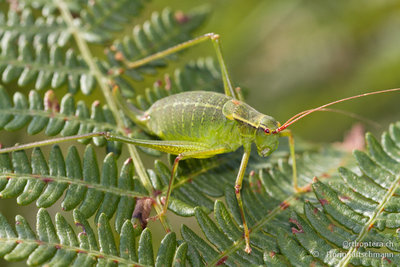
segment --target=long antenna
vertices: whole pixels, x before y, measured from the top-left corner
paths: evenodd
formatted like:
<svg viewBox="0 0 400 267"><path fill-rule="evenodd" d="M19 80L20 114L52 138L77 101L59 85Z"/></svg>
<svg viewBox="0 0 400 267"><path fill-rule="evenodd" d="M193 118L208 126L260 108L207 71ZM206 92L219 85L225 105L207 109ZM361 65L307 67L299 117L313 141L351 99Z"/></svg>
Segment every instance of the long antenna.
<svg viewBox="0 0 400 267"><path fill-rule="evenodd" d="M328 112L332 112L341 114L352 118L363 122L377 128L381 126L380 124L363 116L359 115L359 114L343 110L330 108L322 108L318 110L315 111ZM284 123L286 124L305 113L310 111L311 110L306 110L297 114L287 121Z"/></svg>
<svg viewBox="0 0 400 267"><path fill-rule="evenodd" d="M395 88L393 89L389 89L372 92L362 94L349 97L334 101L323 105L316 108L304 111L297 114L292 117L288 120L282 125L276 129L271 132L274 134L279 133L285 129L289 126L301 119L307 116L316 111L318 111L332 105L350 100L362 97L377 94L386 93L391 92L400 91L400 88Z"/></svg>

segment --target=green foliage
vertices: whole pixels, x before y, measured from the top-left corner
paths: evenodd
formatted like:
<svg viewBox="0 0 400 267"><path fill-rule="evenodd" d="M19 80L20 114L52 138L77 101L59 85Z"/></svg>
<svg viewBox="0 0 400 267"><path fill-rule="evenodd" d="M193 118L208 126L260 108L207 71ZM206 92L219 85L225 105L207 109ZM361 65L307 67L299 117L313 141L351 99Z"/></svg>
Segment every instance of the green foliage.
<svg viewBox="0 0 400 267"><path fill-rule="evenodd" d="M366 137L368 152L356 151L352 155L333 146L311 146L297 147L298 174L301 186L311 186L308 193L293 192L291 164L285 148L277 151L267 159L251 155L242 192L246 219L251 231L252 254L245 253L241 219L233 187L241 157L242 151L202 160L187 160L181 163L168 209L183 217L195 216L198 225L179 225L182 240L178 240L175 232L168 233L161 241L153 244L151 231L144 227L151 208L160 213L160 196L165 195L171 173L170 167L158 158L147 171L134 147L120 143L107 141L102 137L93 137L93 144L106 147L106 153L90 144L88 139L79 141L85 144L84 150L75 142L66 150L55 144L48 154L37 147L30 152L23 150L0 155L0 198L16 198L17 205L27 205L34 202L39 209L35 232L21 215L16 215L15 230L0 213L0 256L8 261L25 261L30 265L85 266L99 265L144 266L262 265L273 266L344 266L348 264L364 266L399 266L399 237L395 229L400 228L398 191L400 176L400 123L395 123L382 136L381 144L369 133ZM142 18L139 13L146 8L147 0L98 1L64 0L51 1L35 0L20 0L7 4L7 11L0 14L0 131L5 132L69 136L106 131L137 138L153 138L142 131L119 109L111 92L112 88L120 88L123 95L136 108L144 110L165 96L189 90L205 90L222 91L221 75L215 62L210 58L193 60L159 74L159 67L168 67L170 60L178 60L178 53L136 68L127 68L127 62L133 62L188 40L205 19L208 10L200 8L187 13L175 12L168 8ZM56 214L54 224L45 207L64 211ZM165 228L169 227L168 215L160 221ZM374 246L358 247L363 242L376 242ZM96 95L103 99L93 102L87 95ZM72 215L78 231L67 221ZM158 152L142 149L152 155L159 156ZM368 258L353 252L370 253ZM133 20L145 21L132 27Z"/></svg>
<svg viewBox="0 0 400 267"><path fill-rule="evenodd" d="M124 38L115 40L110 50L107 51L107 55L108 63L106 69L115 68L114 79L120 86L123 94L128 97L132 97L135 93L130 81L134 80L141 81L144 74L156 74L156 67L161 67L166 66L165 60L156 60L138 68L125 70L121 73L119 69L124 66L122 61L128 61L132 62L153 54L158 51L161 51L190 39L190 33L204 20L205 14L205 10L200 10L186 15L180 20L176 18L170 9L164 9L161 14L154 12L149 20L144 22L142 26L137 25L133 30L132 36L124 36ZM168 58L177 58L173 55Z"/></svg>
<svg viewBox="0 0 400 267"><path fill-rule="evenodd" d="M66 94L61 100L60 104L53 91L47 91L42 99L37 91L32 90L29 94L29 100L22 94L18 92L13 95L13 104L11 98L3 87L0 87L0 99L1 97L0 108L1 112L0 119L0 128L9 131L15 131L27 126L27 133L33 135L45 130L45 134L51 136L59 134L66 136L102 131L116 131L116 125L114 117L107 106L101 107L99 101L93 103L90 111L86 104L82 100L75 104L74 97L70 94ZM97 145L105 145L105 140L100 138L93 142Z"/></svg>
<svg viewBox="0 0 400 267"><path fill-rule="evenodd" d="M106 215L102 214L99 218L98 226L94 230L78 210L74 210L74 223L78 229L79 235L75 234L73 228L61 214L56 213L54 225L49 214L45 209L40 209L37 215L36 232L33 231L25 218L19 215L15 219L15 231L7 221L4 216L0 214L0 255L10 261L16 261L27 259L27 265L40 265L45 263L49 265L70 266L114 265L123 266L169 266L176 263L184 265L187 244L183 243L178 246L174 232L167 234L162 241L155 262L153 253L151 232L147 229L140 234L138 245L136 245L135 238L137 234L131 222L127 219L123 224L120 236L114 237ZM94 234L97 229L97 237Z"/></svg>
<svg viewBox="0 0 400 267"><path fill-rule="evenodd" d="M105 214L110 219L116 212L115 227L119 233L123 222L131 217L135 203L135 197L141 197L149 195L140 185L137 179L133 179L133 165L131 160L127 160L122 167L119 176L117 171L116 159L113 153L109 153L104 159L101 171L99 169L94 149L90 144L86 149L82 161L75 147L70 147L65 160L59 147L55 145L51 150L48 163L40 149L35 148L32 153L30 162L24 151L14 152L11 159L8 154L0 154L1 182L1 189L0 194L2 198L17 197L17 204L26 205L36 200L36 206L46 208L55 204L66 190L64 199L61 204L62 209L67 211L77 208L85 218L89 218L96 213L95 219L96 223L101 214Z"/></svg>
<svg viewBox="0 0 400 267"><path fill-rule="evenodd" d="M90 94L95 87L96 81L86 63L71 49L63 49L71 38L70 32L60 16L55 17L51 15L39 18L35 20L30 9L23 9L20 15L11 8L6 20L4 14L0 14L0 24L4 25L0 30L1 41L0 54L0 70L2 81L6 83L16 80L19 86L26 86L33 82L36 89L57 88L67 84L70 92L74 94L79 90L86 94ZM154 11L151 21L144 22L143 26L137 25L133 31L133 36L127 36L122 40L115 40L111 50L107 52L108 62L102 61L98 62L106 76L112 69L116 69L114 80L122 85L122 92L128 96L132 96L134 89L126 79L143 80L142 74L152 74L156 72L155 67L166 66L161 61L157 61L135 70L128 70L122 76L117 70L121 65L117 58L116 53L121 54L125 59L133 61L180 43L190 38L190 33L203 21L205 14L203 10L186 15L191 18L187 22L177 22L171 10L166 9L160 14ZM81 18L77 23L86 26L81 29L80 33L83 39L89 42L103 42L112 38L110 33L121 30L133 15L137 14L142 1L96 1L94 5L88 5L86 9L82 9Z"/></svg>
<svg viewBox="0 0 400 267"><path fill-rule="evenodd" d="M335 170L328 184L315 179L312 185L312 191L300 198L294 194L283 191L282 178L291 176L277 169L271 169L265 177L264 170L260 168L252 183L259 186L252 189L251 184L242 193L244 199L246 215L251 231L252 252L250 256L241 250L243 243L241 230L237 227L241 222L234 194L231 188L227 188L225 195L228 208L220 201L216 201L214 207L214 222L199 208L195 208L195 216L205 236L212 245L208 244L185 225L181 230L183 238L197 250L200 254L188 254L189 260L195 262L197 257L211 265L223 262L228 265L260 264L286 266L323 266L324 264L334 266L343 266L350 263L357 266L398 266L400 262L400 238L394 230L400 227L399 218L399 200L395 192L399 191L400 149L400 123L390 125L389 131L382 134L382 145L370 134L365 135L369 152L355 151L354 155L358 169L350 164L352 170L341 166L337 175ZM331 151L326 154L316 153L320 164L311 164L310 157L306 156L299 170L303 174L310 172L318 176L331 176L324 170L329 170L334 159L339 160L345 158ZM311 166L317 167L322 173L312 170ZM279 187L274 185L279 181Z"/></svg>

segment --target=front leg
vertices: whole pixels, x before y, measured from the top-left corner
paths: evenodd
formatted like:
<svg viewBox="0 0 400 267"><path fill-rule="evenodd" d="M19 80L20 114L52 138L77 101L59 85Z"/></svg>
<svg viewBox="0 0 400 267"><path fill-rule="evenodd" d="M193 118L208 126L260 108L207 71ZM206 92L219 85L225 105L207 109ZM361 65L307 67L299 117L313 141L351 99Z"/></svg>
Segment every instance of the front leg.
<svg viewBox="0 0 400 267"><path fill-rule="evenodd" d="M235 184L235 193L237 200L242 220L244 230L245 246L245 250L246 254L251 252L250 241L250 233L246 222L245 217L242 199L241 198L241 192L242 184L245 172L247 166L251 151L251 144L250 143L244 145L244 152L239 170Z"/></svg>
<svg viewBox="0 0 400 267"><path fill-rule="evenodd" d="M292 161L292 167L293 183L293 187L295 192L298 193L307 192L311 189L310 188L309 186L299 187L298 184L298 180L296 162L295 151L294 144L294 140L292 132L290 130L286 129L286 130L279 132L279 136L284 137L284 136L288 137L289 140L289 144L290 154Z"/></svg>

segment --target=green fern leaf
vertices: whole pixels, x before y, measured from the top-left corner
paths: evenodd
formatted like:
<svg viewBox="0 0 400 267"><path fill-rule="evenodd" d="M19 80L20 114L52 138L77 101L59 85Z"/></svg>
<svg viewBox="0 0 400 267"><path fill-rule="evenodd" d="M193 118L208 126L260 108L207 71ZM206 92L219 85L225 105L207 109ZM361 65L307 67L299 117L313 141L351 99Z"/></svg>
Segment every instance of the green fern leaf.
<svg viewBox="0 0 400 267"><path fill-rule="evenodd" d="M399 239L394 230L400 227L398 194L400 151L400 126L395 124L383 135L381 146L371 135L367 135L368 153L358 151L353 154L359 170L348 155L331 147L317 151L309 148L297 156L300 187L311 184L315 175L319 177L304 195L293 192L291 166L284 151L277 151L267 161L252 154L242 192L247 222L251 230L252 254L243 252L242 220L239 212L233 187L242 151L206 160L189 160L182 162L168 208L181 216L195 216L204 236L183 225L181 231L184 241L177 241L175 233L166 234L155 255L150 230L144 229L136 245L139 230L130 223L132 215L139 220L148 219L134 211L142 200L161 208L154 200L159 193L164 195L172 172L166 164L156 161L152 170L145 171L134 147L129 147L130 157L118 171L116 155L123 145L107 141L103 138L94 138L95 145L108 145L109 152L100 167L92 145L86 147L82 160L74 146L66 154L57 146L53 147L48 158L36 147L30 157L23 151L0 155L0 197L17 199L18 204L25 205L36 201L37 207L50 207L64 195L61 205L65 211L74 210L75 221L80 228L79 236L63 216L57 214L54 225L45 209L39 209L37 228L34 232L23 217L18 216L15 229L0 215L0 256L10 261L26 260L29 265L59 265L64 266L117 265L186 266L219 265L316 266L353 264L368 266L399 265ZM67 87L70 93L62 98L60 108L51 90L42 98L36 90L27 97L17 92L12 98L0 87L0 129L15 131L27 126L29 135L43 131L50 136L60 134L64 136L102 131L110 131L137 138L150 138L120 113L110 91L110 84L119 86L124 96L132 99L133 105L144 110L162 97L187 90L222 90L221 76L214 62L207 60L194 61L170 76L166 75L141 95L136 94L133 87L149 74L154 74L177 56L173 55L134 69L125 69L127 62L134 62L162 50L191 39L191 32L200 26L207 12L201 9L185 14L166 9L160 13L155 12L142 24L133 27L133 34L124 37L116 32L128 29L132 18L136 18L145 2L140 0L100 1L67 0L63 1L19 0L6 5L10 11L0 14L0 73L2 83L17 82L19 86L40 89ZM98 85L109 106L101 107L97 100L90 111L82 101L77 104L71 94L81 91L85 94L91 94ZM94 58L97 48L93 43L112 44L106 51L107 60ZM384 247L378 244L374 247L344 246L344 242L386 242ZM381 253L365 258L352 252ZM93 218L97 225L95 232L85 219ZM140 180L133 176L133 160ZM115 216L114 228L107 221ZM214 220L208 216L214 210ZM338 173L334 170L343 164Z"/></svg>
<svg viewBox="0 0 400 267"><path fill-rule="evenodd" d="M78 228L78 235L62 215L56 213L54 225L47 211L41 208L37 215L37 229L35 233L24 218L18 215L16 218L15 231L0 213L0 255L10 261L18 261L27 259L27 265L38 265L42 264L64 266L89 266L95 264L104 265L117 264L123 266L154 266L151 234L148 229L144 230L140 236L139 246L136 250L134 227L128 219L123 223L121 236L115 239L106 215L100 215L97 229L99 237L95 236L94 230L79 211L75 210L74 215L75 224ZM180 264L185 265L186 244L182 243L178 248L174 233L169 233L164 237L157 255L156 266L171 266L175 258L181 260Z"/></svg>
<svg viewBox="0 0 400 267"><path fill-rule="evenodd" d="M111 39L113 32L121 31L126 24L131 21L132 18L138 16L139 13L143 6L143 0L124 0L120 1L95 1L80 12L81 21L82 25L85 25L82 31L86 41L90 42L101 43Z"/></svg>
<svg viewBox="0 0 400 267"><path fill-rule="evenodd" d="M398 220L399 204L395 193L399 188L400 152L400 123L390 125L390 130L382 135L382 145L370 134L366 135L368 153L355 151L354 154L359 170L340 167L338 175L334 174L329 180L329 185L317 180L312 184L313 194L305 194L300 202L298 196L282 191L285 185L275 187L273 181L282 177L277 169L273 169L266 175L261 169L259 177L254 173L253 179L258 179L258 187L245 186L242 193L247 221L250 226L253 251L250 255L242 252L243 239L240 227L241 222L233 189L227 188L225 195L229 211L222 202L216 201L214 208L215 223L210 219L202 209L196 208L195 213L197 221L209 243L207 243L185 226L181 229L183 238L201 254L188 253L189 261L195 261L198 255L209 264L243 265L248 264L265 264L273 266L315 266L343 266L349 263L364 266L398 266L400 262L400 237L393 232L400 224ZM325 164L312 164L311 157L303 161L303 175L317 172L311 169L313 165L321 167ZM319 157L321 163L329 158ZM320 170L320 174L326 175L325 170Z"/></svg>
<svg viewBox="0 0 400 267"><path fill-rule="evenodd" d="M186 160L181 163L176 183L173 190L169 208L170 209L181 216L193 216L195 213L195 208L201 206L206 213L214 209L214 201L210 198L225 196L229 207L237 222L241 223L240 213L236 206L236 199L233 189L237 172L237 168L240 164L242 152L239 151L225 155L221 155L211 159L199 160ZM275 205L279 205L283 201L294 195L291 177L292 177L292 167L280 158L278 166L253 153L249 161L248 171L248 175L253 190L263 192L263 197L272 197L269 204L268 208L273 209ZM334 170L344 163L351 166L352 161L344 159L347 152L340 151L333 148L326 148L319 151L304 153L297 161L300 184L305 185L311 183L313 176L330 176ZM171 173L168 167L161 162L156 161L155 166L155 171L157 175L152 177L152 182L156 190L166 190ZM277 151L276 154L271 156L270 160L273 161L281 157L284 151ZM244 190L244 195L248 192ZM332 180L336 178L331 177Z"/></svg>
<svg viewBox="0 0 400 267"><path fill-rule="evenodd" d="M0 48L0 72L2 81L6 83L17 80L19 86L27 86L34 82L34 87L39 90L47 88L57 88L67 84L70 92L75 94L80 88L85 94L89 94L93 89L95 85L94 79L86 65L75 53L71 48L67 51L56 45L52 45L48 46L44 41L39 39L33 47L31 40L30 42L24 35L16 40L16 36L4 35L2 39L2 45ZM17 47L14 42L18 43Z"/></svg>
<svg viewBox="0 0 400 267"><path fill-rule="evenodd" d="M135 197L144 197L149 195L140 185L136 179L132 180L133 172L133 165L131 160L127 160L123 166L118 177L115 156L110 152L104 159L101 173L98 166L93 146L86 147L82 162L75 147L71 147L64 161L60 148L56 145L51 150L48 163L39 148L34 149L30 161L24 151L13 152L11 159L8 154L0 154L0 194L2 198L17 197L18 204L26 205L35 201L38 207L50 207L66 192L61 205L64 210L70 210L77 208L87 219L95 214L95 221L97 222L101 213L110 218L116 213L115 227L119 232L125 220L131 218L135 203Z"/></svg>
<svg viewBox="0 0 400 267"><path fill-rule="evenodd" d="M21 7L21 9L9 9L7 15L0 12L0 34L3 45L12 41L15 41L19 39L23 39L31 43L32 43L35 38L35 42L51 45L65 46L71 38L71 35L61 18L52 15L35 17L31 9Z"/></svg>
<svg viewBox="0 0 400 267"><path fill-rule="evenodd" d="M165 60L157 60L136 69L125 69L122 60L135 61L190 39L192 31L200 26L204 19L207 12L203 9L196 10L189 14L185 15L186 20L180 20L176 18L170 9L164 9L161 14L154 12L151 17L151 20L144 22L142 26L137 25L133 31L133 35L125 37L123 40L116 40L107 54L109 66L104 66L106 72L111 68L115 70L115 80L122 89L126 96L131 97L133 89L130 84L132 80L137 81L143 80L143 74L156 74L156 67L162 67L166 65ZM176 56L172 55L167 58L176 58ZM121 68L125 70L121 74Z"/></svg>
<svg viewBox="0 0 400 267"><path fill-rule="evenodd" d="M3 87L0 86L0 128L9 131L14 131L26 126L28 134L33 135L38 133L44 130L46 135L53 136L59 134L63 136L68 136L103 131L117 131L115 120L107 106L101 107L97 100L93 103L90 111L84 102L80 101L76 104L72 95L68 94L63 97L60 104L56 98L53 91L47 91L43 99L39 95L36 91L32 90L29 95L29 101L23 94L16 92L13 97L13 104L10 97ZM94 143L98 146L103 146L107 144L108 150L119 154L122 145L115 142L108 142L103 138L94 138ZM84 144L90 140L82 140Z"/></svg>
<svg viewBox="0 0 400 267"><path fill-rule="evenodd" d="M23 8L28 7L40 10L44 16L46 16L55 13L56 9L56 6L54 1L42 0L21 0L17 2L13 2L14 5L18 8ZM71 12L78 13L87 5L87 1L83 0L65 0L64 2L66 3L71 11Z"/></svg>
<svg viewBox="0 0 400 267"><path fill-rule="evenodd" d="M143 1L139 0L131 1L127 0L119 1L98 1L87 4L87 1L76 0L74 1L70 0L68 1L64 1L67 5L70 11L74 13L76 17L76 23L80 25L84 25L81 30L86 41L93 43L102 43L109 40L113 37L112 34L123 29L130 22L133 17L137 17L143 6ZM57 4L52 1L34 0L24 0L16 3L20 9L28 6L33 8L42 10L43 17L47 20L58 22L63 20L60 18L54 19L52 14L57 10ZM60 45L70 38L70 33L62 23L62 29L61 33L69 36L61 36ZM46 23L48 28L53 31L55 30L55 25L47 25L50 23ZM57 41L57 36L52 36L52 40ZM31 25L27 25L29 30L32 30ZM42 33L47 33L44 29ZM39 20L42 21L42 16ZM30 32L35 33L35 31Z"/></svg>
<svg viewBox="0 0 400 267"><path fill-rule="evenodd" d="M11 9L6 19L4 15L0 14L0 34L1 38L0 57L0 70L2 82L8 83L16 79L21 87L34 83L35 89L57 88L67 84L70 92L75 93L80 90L85 94L90 94L96 85L95 79L88 67L72 49L66 51L60 46L65 46L70 39L71 34L61 17L56 17L49 15L35 19L30 9L24 9L21 16ZM123 41L116 41L112 47L117 50L113 52L109 51L108 55L110 64L101 61L97 62L104 72L105 77L110 69L121 68L121 63L115 60L116 53L122 54L129 60L136 60L155 52L166 48L172 45L188 40L192 31L199 26L204 19L205 14L204 10L198 11L188 14L185 20L177 22L170 10L166 9L161 15L153 13L151 21L147 21L141 26L135 26L134 36ZM118 2L99 1L82 9L80 22L84 27L79 28L81 36L87 41L103 41L111 39L110 33L121 29L122 25L126 24L132 15L136 15L141 6L141 1L126 1ZM115 81L123 88L123 92L132 95L133 89L128 80L133 79L142 79L141 73L155 73L154 66L160 66L160 60L136 70L127 70L124 75L115 77ZM42 6L39 2L31 5ZM112 11L121 11L116 13Z"/></svg>

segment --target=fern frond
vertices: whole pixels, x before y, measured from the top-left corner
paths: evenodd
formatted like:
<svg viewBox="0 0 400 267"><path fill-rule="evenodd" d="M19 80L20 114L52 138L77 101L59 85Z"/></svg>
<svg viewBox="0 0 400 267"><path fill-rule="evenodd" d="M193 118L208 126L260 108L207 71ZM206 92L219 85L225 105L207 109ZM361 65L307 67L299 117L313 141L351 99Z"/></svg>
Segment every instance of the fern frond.
<svg viewBox="0 0 400 267"><path fill-rule="evenodd" d="M71 210L77 208L87 219L96 213L95 220L103 213L110 218L116 213L116 228L119 232L123 222L131 217L135 203L135 198L149 195L136 179L132 179L133 173L133 165L130 159L125 162L118 177L115 156L110 152L104 159L102 168L100 172L93 147L90 145L86 148L82 161L75 147L70 147L65 160L59 147L55 145L51 150L48 163L39 148L34 148L30 161L24 151L13 152L11 157L7 154L0 154L0 194L2 198L17 197L18 204L26 205L36 200L36 206L41 207L50 207L66 192L61 205L64 210Z"/></svg>
<svg viewBox="0 0 400 267"><path fill-rule="evenodd" d="M144 22L142 26L137 25L133 30L133 36L127 36L121 40L116 40L107 52L108 62L110 67L104 67L114 69L116 77L115 78L117 83L125 85L129 85L131 80L139 81L143 79L143 74L156 74L156 67L162 67L166 65L166 60L157 60L136 69L125 69L122 60L131 61L135 61L188 40L191 38L191 32L200 26L204 19L207 12L203 9L196 10L186 15L182 18L176 18L170 9L164 9L161 14L157 12L152 13L151 20ZM176 56L172 55L167 58L176 58ZM121 75L121 67L124 71Z"/></svg>
<svg viewBox="0 0 400 267"><path fill-rule="evenodd" d="M31 9L22 7L21 10L13 9L14 8L9 9L7 15L1 12L0 13L0 39L3 47L7 43L14 42L19 39L24 39L31 44L35 39L35 42L51 45L65 46L70 39L71 35L62 19L56 16L50 15L46 17L42 16L35 18Z"/></svg>
<svg viewBox="0 0 400 267"><path fill-rule="evenodd" d="M223 263L227 265L261 264L285 266L325 266L344 266L349 263L359 266L398 266L400 262L400 238L393 229L400 227L399 217L400 203L396 193L399 189L400 174L400 123L390 125L390 130L382 135L382 145L370 134L366 135L368 153L355 151L354 156L360 171L355 172L343 167L339 167L339 175L334 174L329 180L329 185L315 179L312 186L313 194L306 194L307 202L298 201L300 196L286 193L278 188L285 188L285 185L274 186L273 180L280 177L291 177L277 175L277 170L272 169L267 176L260 170L260 176L254 175L256 187L247 186L242 190L247 221L250 227L253 252L249 255L242 251L243 243L242 231L239 227L241 220L233 190L228 187L225 193L229 211L222 202L216 201L214 208L215 223L202 210L196 207L195 214L198 222L207 239L212 245L206 242L186 226L181 229L183 239L194 246L190 249L198 250L198 254L192 252L188 256L190 261L198 261L197 257L211 265ZM320 164L308 162L305 166L325 166ZM284 201L279 200L283 193Z"/></svg>
<svg viewBox="0 0 400 267"><path fill-rule="evenodd" d="M137 0L108 1L104 0L91 2L78 0L68 0L64 1L70 10L75 14L77 23L82 26L82 35L86 41L93 43L102 43L111 39L113 33L123 30L126 25L135 17L137 17L140 11L143 7L143 0ZM28 7L37 9L41 9L44 17L39 17L39 26L44 18L50 22L61 22L60 30L63 35L60 35L61 39L57 40L56 36L52 36L51 40L57 41L59 45L63 46L70 38L70 33L61 18L54 19L52 14L57 10L57 6L53 1L33 0L23 0L16 3L20 9ZM52 31L56 30L55 25L47 23L43 25L47 27ZM34 34L36 29L28 24L27 29L31 29ZM45 27L42 33L46 33Z"/></svg>
<svg viewBox="0 0 400 267"><path fill-rule="evenodd" d="M214 202L211 198L220 197L225 196L232 213L237 223L241 222L240 213L236 206L236 198L234 194L234 185L237 172L237 167L240 163L242 154L241 150L233 153L217 156L211 159L197 160L186 160L180 163L177 180L171 196L169 209L181 216L193 216L195 213L195 208L199 206L206 212L213 210ZM259 157L256 153L252 153L247 170L250 184L245 182L248 187L251 183L252 190L262 193L263 198L270 198L266 208L272 209L286 200L294 196L292 181L292 168L288 163L281 159L279 161L279 166L270 162L264 158ZM301 184L306 185L312 182L312 178L307 174L312 173L318 176L329 177L336 168L345 163L351 165L351 162L344 160L346 152L340 151L333 148L328 148L321 151L310 152L303 155L297 160L299 177ZM157 190L166 190L171 173L168 167L161 162L156 161L155 166L155 175L151 177L153 184ZM296 204L302 203L300 198ZM244 202L248 201L245 197Z"/></svg>
<svg viewBox="0 0 400 267"><path fill-rule="evenodd" d="M20 0L12 4L21 9L24 8L29 7L31 8L40 10L44 16L55 13L57 9L54 1L42 0ZM85 0L64 0L64 1L67 5L71 11L71 12L78 13L87 5L87 1Z"/></svg>
<svg viewBox="0 0 400 267"><path fill-rule="evenodd" d="M84 102L80 101L76 104L74 98L71 94L67 94L62 98L61 103L58 102L53 91L47 91L44 98L41 98L37 92L32 90L29 95L29 100L22 94L18 92L13 95L13 102L4 88L0 86L0 128L9 131L14 131L26 126L28 134L36 134L44 130L46 135L53 136L59 134L63 136L68 136L103 131L117 131L115 120L107 106L101 107L98 101L93 102L91 112ZM109 149L118 153L121 146L114 142L108 142L103 138L94 138L94 143L99 146L104 146L107 142ZM82 140L86 143L90 140Z"/></svg>
<svg viewBox="0 0 400 267"><path fill-rule="evenodd" d="M0 55L0 68L1 78L3 82L8 83L14 80L18 80L18 85L25 86L34 83L34 87L39 90L46 88L57 88L67 84L70 92L75 93L80 89L84 94L89 94L95 86L95 81L88 68L81 58L75 54L74 50L70 49L66 51L62 48L56 45L48 45L39 41L34 44L25 37L21 37L17 39L10 35L6 35L3 37Z"/></svg>
<svg viewBox="0 0 400 267"><path fill-rule="evenodd" d="M97 230L91 227L79 211L74 210L74 218L75 224L78 228L78 235L62 215L56 213L54 225L47 210L40 209L37 215L36 234L31 228L25 218L16 215L15 231L6 220L4 216L0 214L0 255L9 261L19 261L27 259L27 265L42 265L73 266L110 265L117 264L123 266L160 266L185 265L187 244L183 243L178 246L174 232L167 234L162 241L155 260L153 252L151 232L147 228L142 232L137 247L135 239L136 233L132 224L128 219L124 223L119 237L114 237L106 214L100 214ZM94 234L96 230L98 237Z"/></svg>
<svg viewBox="0 0 400 267"><path fill-rule="evenodd" d="M111 39L112 33L123 30L123 27L135 17L138 15L143 6L143 0L132 0L110 1L96 1L88 4L87 7L80 12L81 22L84 26L82 30L83 36L87 42L101 43Z"/></svg>

